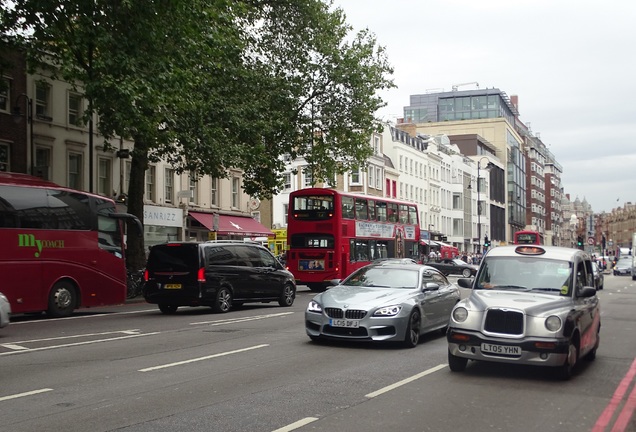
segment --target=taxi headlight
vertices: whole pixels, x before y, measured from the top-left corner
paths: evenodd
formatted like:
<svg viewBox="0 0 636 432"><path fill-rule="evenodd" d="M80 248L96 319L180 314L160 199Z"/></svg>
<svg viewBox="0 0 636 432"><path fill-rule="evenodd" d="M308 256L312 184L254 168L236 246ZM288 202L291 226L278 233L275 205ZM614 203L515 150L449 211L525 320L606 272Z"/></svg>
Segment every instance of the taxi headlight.
<svg viewBox="0 0 636 432"><path fill-rule="evenodd" d="M557 316L553 315L546 318L545 323L545 327L550 331L554 332L558 331L561 327L562 323L561 319Z"/></svg>
<svg viewBox="0 0 636 432"><path fill-rule="evenodd" d="M466 308L462 307L458 307L453 310L452 315L453 319L457 322L463 322L467 319L468 315L468 312Z"/></svg>
<svg viewBox="0 0 636 432"><path fill-rule="evenodd" d="M398 305L394 305L392 306L384 307L379 309L375 311L373 315L376 316L380 316L385 317L394 316L398 315L402 308L402 307Z"/></svg>
<svg viewBox="0 0 636 432"><path fill-rule="evenodd" d="M307 312L320 313L322 313L322 308L320 304L315 301L311 300L313 301L310 301L307 307Z"/></svg>

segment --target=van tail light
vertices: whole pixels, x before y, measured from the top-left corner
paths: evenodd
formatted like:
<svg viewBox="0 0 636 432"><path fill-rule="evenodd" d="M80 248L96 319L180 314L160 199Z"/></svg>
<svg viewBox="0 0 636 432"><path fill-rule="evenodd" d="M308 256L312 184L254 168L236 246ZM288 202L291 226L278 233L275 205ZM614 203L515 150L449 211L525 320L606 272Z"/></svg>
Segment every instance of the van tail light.
<svg viewBox="0 0 636 432"><path fill-rule="evenodd" d="M206 281L205 276L205 268L203 267L199 269L198 272L197 278L198 282L204 282Z"/></svg>
<svg viewBox="0 0 636 432"><path fill-rule="evenodd" d="M149 279L149 273L147 269L144 271L143 278L146 283Z"/></svg>

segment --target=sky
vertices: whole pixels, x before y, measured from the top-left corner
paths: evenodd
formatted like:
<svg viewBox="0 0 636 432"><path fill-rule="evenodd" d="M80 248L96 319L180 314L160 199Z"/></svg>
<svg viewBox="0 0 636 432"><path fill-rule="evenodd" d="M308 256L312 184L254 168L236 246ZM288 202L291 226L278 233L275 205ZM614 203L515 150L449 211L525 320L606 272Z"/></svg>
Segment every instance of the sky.
<svg viewBox="0 0 636 432"><path fill-rule="evenodd" d="M409 95L451 90L453 85L477 82L480 88L498 88L509 96L518 95L520 118L549 148L563 168L562 187L571 199L585 199L596 213L607 212L628 202L636 203L636 5L633 0L608 0L604 2L578 0L335 0L334 5L345 11L347 23L356 31L367 28L377 37L377 44L386 47L388 61L394 69L393 79L398 88L379 93L388 105L377 113L381 118L392 121L403 116L403 108L409 105ZM475 84L458 86L459 91L477 89Z"/></svg>

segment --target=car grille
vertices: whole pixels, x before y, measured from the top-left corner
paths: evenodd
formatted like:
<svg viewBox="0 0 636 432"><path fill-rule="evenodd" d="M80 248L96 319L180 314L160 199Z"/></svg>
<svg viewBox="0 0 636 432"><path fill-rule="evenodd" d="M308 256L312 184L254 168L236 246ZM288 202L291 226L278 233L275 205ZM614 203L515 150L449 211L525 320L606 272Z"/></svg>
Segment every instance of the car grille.
<svg viewBox="0 0 636 432"><path fill-rule="evenodd" d="M367 311L363 310L355 310L353 309L349 310L345 310L337 308L325 308L325 312L328 317L338 319L346 318L347 319L363 319L366 315Z"/></svg>
<svg viewBox="0 0 636 432"><path fill-rule="evenodd" d="M515 335L519 335L523 334L524 320L524 316L522 312L500 309L489 309L487 313L484 325L484 330L490 333L494 333Z"/></svg>

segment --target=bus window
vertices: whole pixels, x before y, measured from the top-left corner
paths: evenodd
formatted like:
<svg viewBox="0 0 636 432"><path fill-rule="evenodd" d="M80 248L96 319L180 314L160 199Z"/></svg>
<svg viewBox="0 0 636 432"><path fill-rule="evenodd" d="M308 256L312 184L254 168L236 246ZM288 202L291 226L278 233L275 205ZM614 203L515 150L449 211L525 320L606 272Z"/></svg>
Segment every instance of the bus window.
<svg viewBox="0 0 636 432"><path fill-rule="evenodd" d="M376 211L377 221L382 222L386 222L387 220L387 203L385 202L377 202L376 205Z"/></svg>
<svg viewBox="0 0 636 432"><path fill-rule="evenodd" d="M404 223L408 223L408 206L404 204L400 204L399 207L399 222Z"/></svg>
<svg viewBox="0 0 636 432"><path fill-rule="evenodd" d="M368 203L369 220L374 221L376 220L375 205L375 201L373 200L369 200Z"/></svg>
<svg viewBox="0 0 636 432"><path fill-rule="evenodd" d="M409 219L408 223L416 225L418 225L418 216L417 207L415 206L409 206L408 209L409 215Z"/></svg>
<svg viewBox="0 0 636 432"><path fill-rule="evenodd" d="M344 197L343 195L342 200L342 217L348 219L353 219L355 218L354 209L354 199L351 197Z"/></svg>
<svg viewBox="0 0 636 432"><path fill-rule="evenodd" d="M352 239L350 243L350 248L351 252L350 259L352 261L369 261L369 244L367 240Z"/></svg>
<svg viewBox="0 0 636 432"><path fill-rule="evenodd" d="M388 222L397 222L398 220L398 205L394 203L388 203L387 206L387 218Z"/></svg>
<svg viewBox="0 0 636 432"><path fill-rule="evenodd" d="M365 199L357 198L355 199L356 215L356 219L361 220L368 220L368 207L367 200Z"/></svg>

